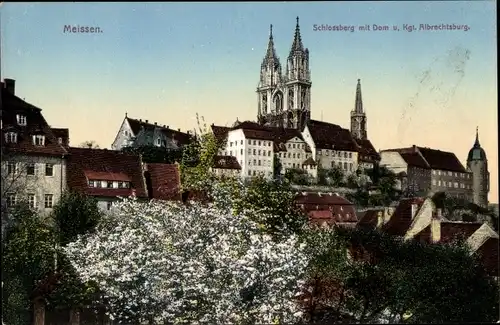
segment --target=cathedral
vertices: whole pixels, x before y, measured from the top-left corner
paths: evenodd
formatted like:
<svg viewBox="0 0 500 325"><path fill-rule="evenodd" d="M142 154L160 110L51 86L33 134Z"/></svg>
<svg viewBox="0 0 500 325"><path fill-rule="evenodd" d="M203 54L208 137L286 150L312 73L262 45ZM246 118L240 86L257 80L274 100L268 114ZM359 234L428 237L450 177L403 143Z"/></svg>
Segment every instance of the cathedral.
<svg viewBox="0 0 500 325"><path fill-rule="evenodd" d="M310 94L311 87L309 63L309 50L303 46L300 32L299 19L297 16L297 20L293 42L286 63L286 69L284 74L281 63L275 49L271 24L267 51L260 68L260 81L257 89L258 97L258 122L264 125L288 128L292 128L302 130L310 118L311 107Z"/></svg>

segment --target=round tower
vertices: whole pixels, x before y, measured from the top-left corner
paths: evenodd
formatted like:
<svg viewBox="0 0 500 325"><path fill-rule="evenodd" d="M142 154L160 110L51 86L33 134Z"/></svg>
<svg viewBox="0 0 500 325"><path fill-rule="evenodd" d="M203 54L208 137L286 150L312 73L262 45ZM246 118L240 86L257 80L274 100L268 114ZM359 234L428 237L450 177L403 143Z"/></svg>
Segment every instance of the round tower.
<svg viewBox="0 0 500 325"><path fill-rule="evenodd" d="M475 142L473 146L470 150L468 154L467 161L467 169L472 172L473 182L473 202L478 205L487 209L488 203L489 181L489 174L486 154L483 148L480 146L478 132L478 128L476 128L476 137Z"/></svg>

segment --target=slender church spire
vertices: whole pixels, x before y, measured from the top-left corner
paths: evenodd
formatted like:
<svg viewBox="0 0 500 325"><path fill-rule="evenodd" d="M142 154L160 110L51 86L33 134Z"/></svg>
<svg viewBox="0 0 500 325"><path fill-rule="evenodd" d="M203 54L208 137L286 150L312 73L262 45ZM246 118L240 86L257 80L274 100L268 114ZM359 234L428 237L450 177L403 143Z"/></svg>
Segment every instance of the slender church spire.
<svg viewBox="0 0 500 325"><path fill-rule="evenodd" d="M476 127L476 137L474 145L475 148L480 147L479 138L478 131L478 127Z"/></svg>
<svg viewBox="0 0 500 325"><path fill-rule="evenodd" d="M304 50L300 32L299 17L297 17L296 20L296 25L294 38L290 52L290 56L292 56L294 52L303 52Z"/></svg>
<svg viewBox="0 0 500 325"><path fill-rule="evenodd" d="M363 113L363 104L362 99L361 88L360 79L358 79L357 82L356 92L355 105L355 112L360 114Z"/></svg>

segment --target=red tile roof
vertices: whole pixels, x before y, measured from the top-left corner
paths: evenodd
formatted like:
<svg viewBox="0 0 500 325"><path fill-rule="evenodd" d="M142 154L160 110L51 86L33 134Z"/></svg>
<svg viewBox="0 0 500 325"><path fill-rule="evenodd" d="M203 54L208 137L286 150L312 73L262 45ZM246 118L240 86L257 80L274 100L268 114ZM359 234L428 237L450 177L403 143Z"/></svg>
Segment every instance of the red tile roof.
<svg viewBox="0 0 500 325"><path fill-rule="evenodd" d="M90 170L84 170L85 177L89 180L104 180L113 181L130 182L131 178L127 175L123 173L103 172L97 172Z"/></svg>
<svg viewBox="0 0 500 325"><path fill-rule="evenodd" d="M412 204L416 204L418 209L414 212L417 213L420 208L425 200L425 198L418 198L408 198L400 200L399 203L390 219L387 223L382 226L383 231L387 232L389 234L399 236L404 236L408 230L412 222Z"/></svg>
<svg viewBox="0 0 500 325"><path fill-rule="evenodd" d="M135 136L143 129L149 131L153 131L156 129L160 130L166 137L170 139L174 139L178 141L179 145L184 145L189 144L192 140L192 135L182 132L179 130L175 130L171 129L167 126L163 125L153 124L140 119L139 120L126 117L127 120Z"/></svg>
<svg viewBox="0 0 500 325"><path fill-rule="evenodd" d="M296 204L303 204L324 205L353 205L353 203L335 193L327 193L309 192L305 192L305 196L302 192L298 194L295 200Z"/></svg>
<svg viewBox="0 0 500 325"><path fill-rule="evenodd" d="M62 141L63 146L68 147L69 145L69 129L67 128L51 128L52 131L55 137L58 139L60 138Z"/></svg>
<svg viewBox="0 0 500 325"><path fill-rule="evenodd" d="M430 167L420 154L415 152L410 153L404 152L400 153L400 154L404 161L410 166L426 169L429 169Z"/></svg>
<svg viewBox="0 0 500 325"><path fill-rule="evenodd" d="M361 161L373 162L380 161L380 155L375 149L370 140L366 139L355 139L355 141L358 145L359 159Z"/></svg>
<svg viewBox="0 0 500 325"><path fill-rule="evenodd" d="M178 165L174 164L148 163L145 167L147 171L145 172L147 185L148 185L148 191L151 199L168 200L181 200L181 190L180 171Z"/></svg>
<svg viewBox="0 0 500 325"><path fill-rule="evenodd" d="M56 156L60 156L67 154L67 150L59 143L52 130L41 113L41 109L24 101L7 90L2 82L1 92L2 102L2 130L1 143L6 152ZM42 146L35 145L33 142L33 135L45 135L45 144ZM13 132L17 134L17 143L7 143L5 137L6 132ZM26 116L26 125L22 126L17 124L17 114Z"/></svg>
<svg viewBox="0 0 500 325"><path fill-rule="evenodd" d="M325 220L328 224L337 223L351 222L355 223L358 221L354 205L346 199L335 194L306 193L306 196L301 193L296 196L295 202L300 209L308 214L311 222L322 224Z"/></svg>
<svg viewBox="0 0 500 325"><path fill-rule="evenodd" d="M338 125L333 124L314 120L310 120L307 124L309 130L312 138L317 148L322 149L328 149L349 151L356 152L358 151L358 147L351 135L350 130L344 129Z"/></svg>
<svg viewBox="0 0 500 325"><path fill-rule="evenodd" d="M241 170L241 167L239 163L236 158L236 157L232 156L228 156L218 155L220 156L216 156L214 160L214 164L213 168L220 169L232 169Z"/></svg>
<svg viewBox="0 0 500 325"><path fill-rule="evenodd" d="M427 148L421 147L417 147L420 152L432 169L439 170L443 170L459 172L465 173L466 171L464 167L460 162L454 153L448 152Z"/></svg>
<svg viewBox="0 0 500 325"><path fill-rule="evenodd" d="M377 225L378 221L378 213L381 212L383 213L383 209L372 209L365 211L358 221L358 225L356 225L360 228L370 229L374 229ZM358 213L359 217L360 213Z"/></svg>
<svg viewBox="0 0 500 325"><path fill-rule="evenodd" d="M70 147L67 165L67 180L69 189L89 195L103 197L129 196L135 192L136 197L148 198L142 167L142 162L139 155L126 153L119 151L100 149L78 148ZM86 173L89 175L107 177L113 178L127 176L131 181L130 188L115 189L107 188L99 188L89 187ZM106 180L114 181L112 179L101 179Z"/></svg>

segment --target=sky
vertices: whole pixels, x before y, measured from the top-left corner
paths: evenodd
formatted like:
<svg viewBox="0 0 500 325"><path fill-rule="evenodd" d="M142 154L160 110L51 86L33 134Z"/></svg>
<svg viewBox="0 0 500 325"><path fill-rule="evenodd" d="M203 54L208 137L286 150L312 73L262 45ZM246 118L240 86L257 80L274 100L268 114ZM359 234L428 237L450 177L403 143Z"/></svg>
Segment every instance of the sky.
<svg viewBox="0 0 500 325"><path fill-rule="evenodd" d="M102 147L110 147L125 116L146 120L186 131L197 128L196 114L202 115L208 124L230 125L236 120L255 120L257 112L257 87L261 62L265 53L271 23L277 52L283 64L292 44L296 21L299 15L303 43L310 51L312 118L349 127L350 112L353 108L357 79L361 79L364 106L367 114L368 137L377 149L416 145L454 152L464 165L478 126L481 144L487 153L491 178L490 202L498 202L496 1L463 1L347 2L138 3L5 3L0 7L2 54L0 77L16 79L16 95L41 108L46 119L53 127L69 127L72 146L92 139ZM419 30L420 24L467 26L466 30ZM64 33L65 25L99 28L99 33ZM355 26L355 31L317 31L313 26L322 25ZM389 26L390 30L372 30L374 25ZM371 25L371 31L360 31L358 26ZM411 32L403 28L413 24L418 29Z"/></svg>

